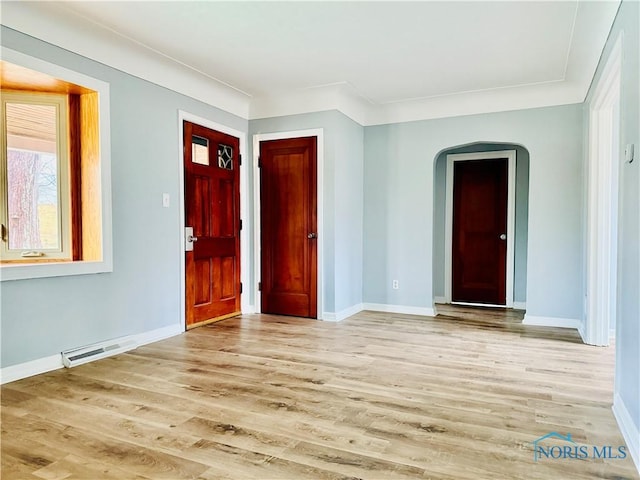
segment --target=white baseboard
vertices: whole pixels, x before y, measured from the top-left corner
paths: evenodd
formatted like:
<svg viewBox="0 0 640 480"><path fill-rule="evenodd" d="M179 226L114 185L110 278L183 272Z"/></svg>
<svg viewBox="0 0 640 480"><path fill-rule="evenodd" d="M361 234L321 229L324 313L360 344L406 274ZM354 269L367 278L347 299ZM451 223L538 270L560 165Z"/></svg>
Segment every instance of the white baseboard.
<svg viewBox="0 0 640 480"><path fill-rule="evenodd" d="M584 328L584 324L582 323L578 328L578 332L584 344L587 344L586 339L586 332Z"/></svg>
<svg viewBox="0 0 640 480"><path fill-rule="evenodd" d="M61 353L53 355L11 366L5 367L0 369L0 385L55 370L64 367ZM180 334L184 332L184 327L177 324L164 327L134 335L122 337L113 340L132 339L140 346L151 343Z"/></svg>
<svg viewBox="0 0 640 480"><path fill-rule="evenodd" d="M338 312L324 312L322 316L322 320L327 321L339 322L345 319L362 311L363 309L363 305L364 304L360 303L347 308L342 310Z"/></svg>
<svg viewBox="0 0 640 480"><path fill-rule="evenodd" d="M527 325L544 326L553 327L568 328L579 329L581 326L581 322L577 319L555 317L537 316L526 314L525 315L523 320L523 324Z"/></svg>
<svg viewBox="0 0 640 480"><path fill-rule="evenodd" d="M446 304L447 302L446 297L442 296L435 296L434 299L434 303Z"/></svg>
<svg viewBox="0 0 640 480"><path fill-rule="evenodd" d="M57 354L27 362L7 367L0 369L0 384L3 384L15 381L21 379L55 370L63 367L62 358L61 354Z"/></svg>
<svg viewBox="0 0 640 480"><path fill-rule="evenodd" d="M419 307L398 305L371 303L363 303L363 310L403 314L426 316L434 317L436 314L434 308L426 307Z"/></svg>
<svg viewBox="0 0 640 480"><path fill-rule="evenodd" d="M184 326L179 324L174 324L168 326L145 332L133 336L139 347L140 346L145 345L151 343L181 334L185 331Z"/></svg>
<svg viewBox="0 0 640 480"><path fill-rule="evenodd" d="M640 474L640 426L634 424L633 420L620 395L617 392L614 396L614 400L612 410L626 444L629 452L639 474Z"/></svg>

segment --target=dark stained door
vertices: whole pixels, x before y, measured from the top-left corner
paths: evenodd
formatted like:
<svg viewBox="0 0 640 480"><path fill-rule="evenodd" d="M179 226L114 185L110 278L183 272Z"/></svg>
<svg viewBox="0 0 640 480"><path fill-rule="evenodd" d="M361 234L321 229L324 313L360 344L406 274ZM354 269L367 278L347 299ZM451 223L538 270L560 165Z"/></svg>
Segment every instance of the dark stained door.
<svg viewBox="0 0 640 480"><path fill-rule="evenodd" d="M185 222L185 226L193 228L193 242L189 242L194 250L185 252L186 288L186 324L188 328L241 314L240 250L239 139L189 122L184 122Z"/></svg>
<svg viewBox="0 0 640 480"><path fill-rule="evenodd" d="M501 305L506 305L506 285L507 181L508 163L507 159L499 159L460 161L454 162L452 273L452 302L483 303Z"/></svg>
<svg viewBox="0 0 640 480"><path fill-rule="evenodd" d="M290 139L260 142L261 204L261 312L268 313L317 318L317 195L316 178L317 174L316 137Z"/></svg>

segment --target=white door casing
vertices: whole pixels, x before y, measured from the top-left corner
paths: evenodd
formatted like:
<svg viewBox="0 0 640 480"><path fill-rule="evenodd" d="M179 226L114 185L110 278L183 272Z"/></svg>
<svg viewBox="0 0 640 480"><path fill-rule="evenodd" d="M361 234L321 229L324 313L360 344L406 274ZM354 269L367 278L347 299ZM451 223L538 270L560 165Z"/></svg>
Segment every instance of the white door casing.
<svg viewBox="0 0 640 480"><path fill-rule="evenodd" d="M620 89L622 40L620 36L615 44L595 90L594 95L590 103L589 118L589 142L587 190L586 288L585 319L583 339L587 344L604 346L609 345L610 325L615 320L617 296L617 246L618 206L620 158Z"/></svg>
<svg viewBox="0 0 640 480"><path fill-rule="evenodd" d="M452 303L452 248L453 226L453 208L454 162L460 161L481 160L500 158L507 158L508 162L507 226L506 278L506 305L499 305L503 307L513 308L514 280L515 236L515 205L516 165L516 150L505 150L503 151L481 152L447 155L446 187L445 222L445 303ZM485 304L476 304L480 306L493 306Z"/></svg>

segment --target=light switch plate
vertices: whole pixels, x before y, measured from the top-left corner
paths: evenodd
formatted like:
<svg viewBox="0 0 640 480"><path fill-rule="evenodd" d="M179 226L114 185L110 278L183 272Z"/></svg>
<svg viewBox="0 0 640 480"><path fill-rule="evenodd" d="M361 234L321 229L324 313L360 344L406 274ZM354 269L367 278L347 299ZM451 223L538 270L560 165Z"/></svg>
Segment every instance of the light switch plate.
<svg viewBox="0 0 640 480"><path fill-rule="evenodd" d="M634 144L627 144L625 148L625 162L627 163L631 163L634 159L634 153L635 147L634 149Z"/></svg>

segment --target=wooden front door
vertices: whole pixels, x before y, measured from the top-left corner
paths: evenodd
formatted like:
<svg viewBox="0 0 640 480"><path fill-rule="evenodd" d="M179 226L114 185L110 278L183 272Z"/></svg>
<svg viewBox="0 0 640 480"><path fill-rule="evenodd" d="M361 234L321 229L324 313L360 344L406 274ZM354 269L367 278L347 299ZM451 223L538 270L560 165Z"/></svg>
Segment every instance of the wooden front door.
<svg viewBox="0 0 640 480"><path fill-rule="evenodd" d="M317 173L316 146L316 137L291 139L260 142L261 230L261 312L315 318L317 314L317 202L316 177Z"/></svg>
<svg viewBox="0 0 640 480"><path fill-rule="evenodd" d="M508 168L508 159L499 159L460 161L454 162L452 260L452 301L501 305L506 305L507 204Z"/></svg>
<svg viewBox="0 0 640 480"><path fill-rule="evenodd" d="M187 250L185 254L186 286L186 327L189 328L241 314L240 253L240 205L239 182L239 139L189 122L184 121L185 226L194 230L186 239Z"/></svg>

